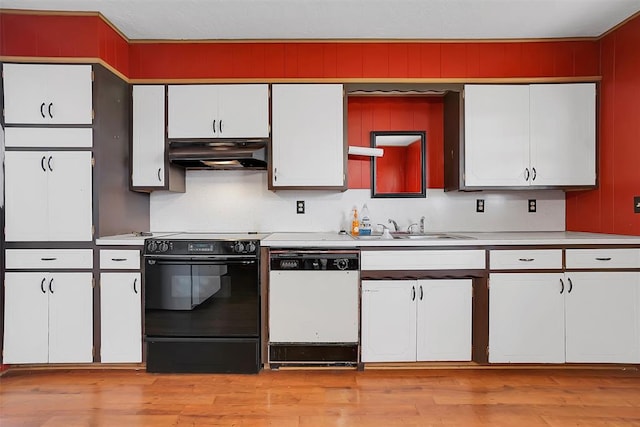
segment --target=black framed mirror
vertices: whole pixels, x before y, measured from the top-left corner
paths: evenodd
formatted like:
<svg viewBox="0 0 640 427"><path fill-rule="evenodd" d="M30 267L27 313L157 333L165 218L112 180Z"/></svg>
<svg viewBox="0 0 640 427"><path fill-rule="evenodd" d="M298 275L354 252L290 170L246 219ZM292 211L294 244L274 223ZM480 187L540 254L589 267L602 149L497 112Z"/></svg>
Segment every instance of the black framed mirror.
<svg viewBox="0 0 640 427"><path fill-rule="evenodd" d="M426 198L426 133L422 131L371 131L371 147L383 149L383 155L379 157L374 157L371 166L371 186L372 198Z"/></svg>

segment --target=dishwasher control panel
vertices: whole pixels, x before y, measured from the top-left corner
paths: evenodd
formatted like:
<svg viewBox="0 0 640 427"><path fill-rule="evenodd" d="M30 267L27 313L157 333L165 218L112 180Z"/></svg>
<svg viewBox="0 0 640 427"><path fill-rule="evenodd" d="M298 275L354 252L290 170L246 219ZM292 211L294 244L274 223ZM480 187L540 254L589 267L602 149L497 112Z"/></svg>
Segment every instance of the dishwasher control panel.
<svg viewBox="0 0 640 427"><path fill-rule="evenodd" d="M359 252L293 252L283 251L272 253L270 257L270 270L331 270L336 271L355 270L359 269Z"/></svg>

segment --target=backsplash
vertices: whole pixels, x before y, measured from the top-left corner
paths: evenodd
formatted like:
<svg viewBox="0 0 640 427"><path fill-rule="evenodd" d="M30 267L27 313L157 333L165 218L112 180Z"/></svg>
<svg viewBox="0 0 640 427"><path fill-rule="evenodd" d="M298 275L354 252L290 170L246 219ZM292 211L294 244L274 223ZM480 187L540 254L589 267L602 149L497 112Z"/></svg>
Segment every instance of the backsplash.
<svg viewBox="0 0 640 427"><path fill-rule="evenodd" d="M490 192L445 192L441 189L427 189L427 199L370 199L370 190L354 189L343 192L286 190L274 192L267 190L267 173L259 171L186 171L186 193L153 192L150 198L150 224L153 231L265 232L336 231L349 229L352 208L357 207L359 211L366 201L373 224L384 223L390 218L396 220L401 230L418 221L423 214L426 218L425 228L429 231L565 231L565 193L559 190ZM527 213L528 199L537 199L537 213ZM476 213L476 199L484 199L485 213ZM297 200L305 200L305 214L296 214Z"/></svg>

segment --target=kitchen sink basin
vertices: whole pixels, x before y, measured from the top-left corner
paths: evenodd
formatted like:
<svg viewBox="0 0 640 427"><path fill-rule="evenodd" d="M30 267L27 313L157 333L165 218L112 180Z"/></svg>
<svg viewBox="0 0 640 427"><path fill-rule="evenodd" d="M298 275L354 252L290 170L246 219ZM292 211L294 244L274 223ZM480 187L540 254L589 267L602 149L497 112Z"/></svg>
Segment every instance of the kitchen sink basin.
<svg viewBox="0 0 640 427"><path fill-rule="evenodd" d="M474 239L471 237L462 235L443 233L423 233L425 234L415 233L391 232L392 236L396 239L421 240L433 240L450 239L455 240Z"/></svg>
<svg viewBox="0 0 640 427"><path fill-rule="evenodd" d="M423 233L391 232L392 239L397 240L460 240L473 239L475 238L459 234L439 233ZM389 237L385 238L380 234L374 234L370 235L362 235L355 237L359 240L389 240Z"/></svg>

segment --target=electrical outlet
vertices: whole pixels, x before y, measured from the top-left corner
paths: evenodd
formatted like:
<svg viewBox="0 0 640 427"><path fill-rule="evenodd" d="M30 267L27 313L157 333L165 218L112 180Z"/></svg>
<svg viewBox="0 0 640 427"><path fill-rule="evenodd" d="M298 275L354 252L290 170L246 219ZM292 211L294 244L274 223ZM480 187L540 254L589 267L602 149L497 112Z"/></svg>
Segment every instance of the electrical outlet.
<svg viewBox="0 0 640 427"><path fill-rule="evenodd" d="M634 213L640 213L640 196L634 196Z"/></svg>
<svg viewBox="0 0 640 427"><path fill-rule="evenodd" d="M536 211L537 205L536 199L529 199L528 202L528 212L533 213L537 212Z"/></svg>
<svg viewBox="0 0 640 427"><path fill-rule="evenodd" d="M484 199L476 199L476 212L479 213L483 213L485 210L485 203Z"/></svg>
<svg viewBox="0 0 640 427"><path fill-rule="evenodd" d="M299 214L304 214L305 212L305 201L297 201L296 204L296 213Z"/></svg>

